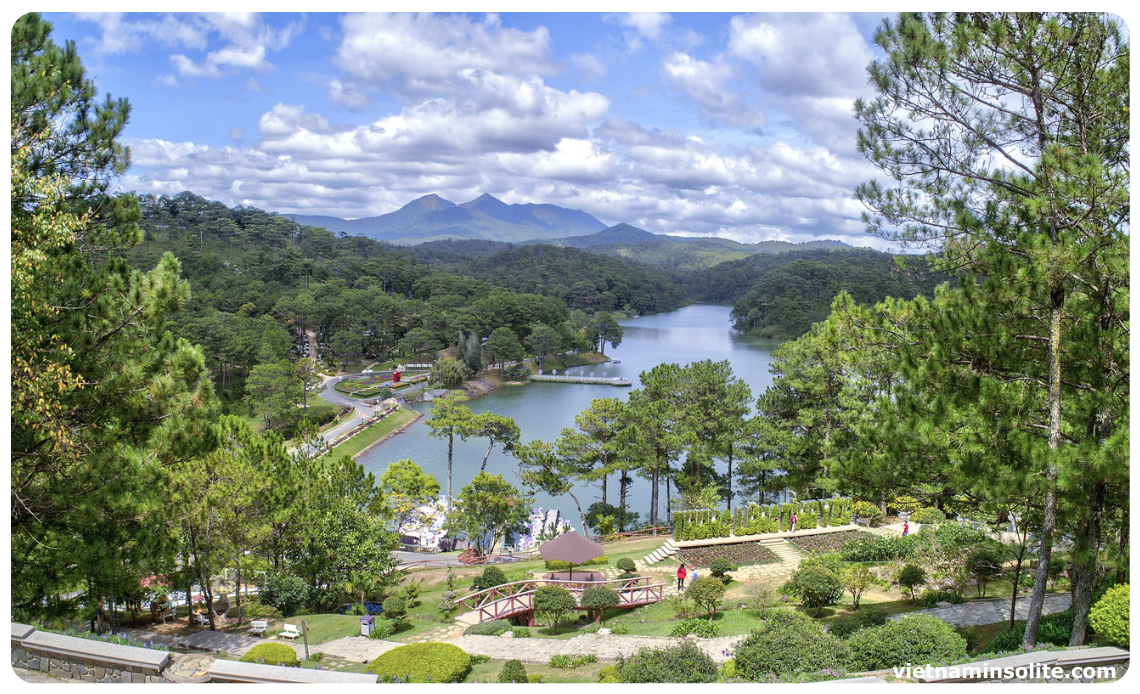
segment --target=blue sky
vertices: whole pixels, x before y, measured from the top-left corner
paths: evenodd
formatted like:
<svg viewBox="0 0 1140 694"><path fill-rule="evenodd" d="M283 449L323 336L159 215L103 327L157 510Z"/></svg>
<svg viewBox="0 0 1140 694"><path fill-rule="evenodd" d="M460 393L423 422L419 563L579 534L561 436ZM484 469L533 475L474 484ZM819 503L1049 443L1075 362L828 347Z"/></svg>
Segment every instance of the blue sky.
<svg viewBox="0 0 1140 694"><path fill-rule="evenodd" d="M884 14L856 14L420 14L48 14L56 42L73 39L101 93L128 97L134 109L124 136L134 163L119 185L125 190L173 195L185 189L232 206L241 203L279 212L359 217L384 214L430 192L460 203L487 192L507 202L546 202L587 211L607 223L627 222L654 232L725 236L741 240L835 238L859 245L876 245L864 232L853 187L879 174L855 150L854 98L871 96L864 69L877 54L869 38Z"/></svg>

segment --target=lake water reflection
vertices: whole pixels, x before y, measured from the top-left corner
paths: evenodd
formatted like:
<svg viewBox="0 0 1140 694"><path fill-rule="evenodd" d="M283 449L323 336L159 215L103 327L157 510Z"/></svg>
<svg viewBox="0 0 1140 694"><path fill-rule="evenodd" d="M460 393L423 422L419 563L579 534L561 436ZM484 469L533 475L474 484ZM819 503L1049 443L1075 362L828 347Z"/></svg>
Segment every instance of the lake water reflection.
<svg viewBox="0 0 1140 694"><path fill-rule="evenodd" d="M662 363L686 364L704 359L729 360L735 374L749 385L755 399L771 384L770 353L780 342L744 336L731 328L729 306L693 305L671 312L623 321L624 337L620 347L607 349L607 354L622 363L582 367L583 375L622 376L633 379L633 388L639 388L638 374ZM467 403L475 413L490 411L513 418L520 428L523 442L540 439L553 442L564 428L573 426L574 416L588 407L592 399L616 397L627 401L632 388L626 387L548 383L535 383L522 387L504 387ZM430 437L425 423L430 417L430 403L412 405L427 414L404 432L360 457L363 467L379 476L392 461L410 458L439 481L442 491L446 489L447 443ZM475 439L465 442L456 441L453 469L453 490L455 494L477 474L487 445L485 440ZM487 464L487 472L501 475L518 487L517 460L495 447ZM627 499L631 509L648 518L651 489L648 482L636 476ZM580 520L570 497L554 499L540 493L535 495L535 504L544 508L556 507L580 530ZM602 496L598 484L575 489L584 508ZM610 478L609 501L616 504L617 482ZM664 518L664 488L661 489L659 517Z"/></svg>

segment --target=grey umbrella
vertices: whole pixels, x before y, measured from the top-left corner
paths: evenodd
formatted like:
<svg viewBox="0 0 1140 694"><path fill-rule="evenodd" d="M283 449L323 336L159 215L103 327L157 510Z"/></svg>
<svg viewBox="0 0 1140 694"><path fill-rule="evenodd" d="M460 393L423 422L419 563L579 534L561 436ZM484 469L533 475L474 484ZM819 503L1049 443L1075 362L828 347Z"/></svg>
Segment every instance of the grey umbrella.
<svg viewBox="0 0 1140 694"><path fill-rule="evenodd" d="M571 563L570 574L571 581L573 567L600 556L604 556L605 552L600 544L590 541L575 532L571 531L541 545L539 551L544 559L550 561L565 561Z"/></svg>

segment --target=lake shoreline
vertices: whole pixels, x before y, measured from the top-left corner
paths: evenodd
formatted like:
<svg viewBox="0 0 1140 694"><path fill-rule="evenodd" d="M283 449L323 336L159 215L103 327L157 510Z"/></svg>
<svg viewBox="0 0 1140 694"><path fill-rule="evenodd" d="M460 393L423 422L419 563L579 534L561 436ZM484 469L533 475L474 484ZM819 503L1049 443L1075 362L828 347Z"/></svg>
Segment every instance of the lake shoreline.
<svg viewBox="0 0 1140 694"><path fill-rule="evenodd" d="M369 445L351 457L354 461L366 453L393 437L401 433L421 418L424 414L408 407L411 412L416 413L414 417Z"/></svg>

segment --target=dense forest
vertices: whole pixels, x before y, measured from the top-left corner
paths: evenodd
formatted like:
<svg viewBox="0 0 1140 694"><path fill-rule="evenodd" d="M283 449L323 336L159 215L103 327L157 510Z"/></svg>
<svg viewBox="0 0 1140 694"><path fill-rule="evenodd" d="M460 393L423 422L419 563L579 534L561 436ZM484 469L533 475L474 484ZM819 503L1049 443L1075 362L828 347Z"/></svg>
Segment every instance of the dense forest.
<svg viewBox="0 0 1140 694"><path fill-rule="evenodd" d="M367 239L299 225L285 217L248 207L230 208L185 191L173 197L140 195L142 243L125 254L135 267L153 267L167 250L177 257L194 296L169 321L178 334L202 346L222 403L239 412L247 381L257 367L283 363L300 331L313 331L319 341L328 345L328 355L344 360L385 359L431 352L458 343L460 333L484 337L504 327L522 344L545 352L591 348L595 342L593 312L629 304L646 311L665 310L681 305L679 291L672 288L672 303L662 303L663 290L652 296L636 293L642 270L614 260L579 253L572 266L584 291L573 295L561 285L536 278L569 276L570 269L556 258L524 251L532 277L524 286L506 274L487 271L468 262L457 264L471 277L433 268L416 260L410 250Z"/></svg>

